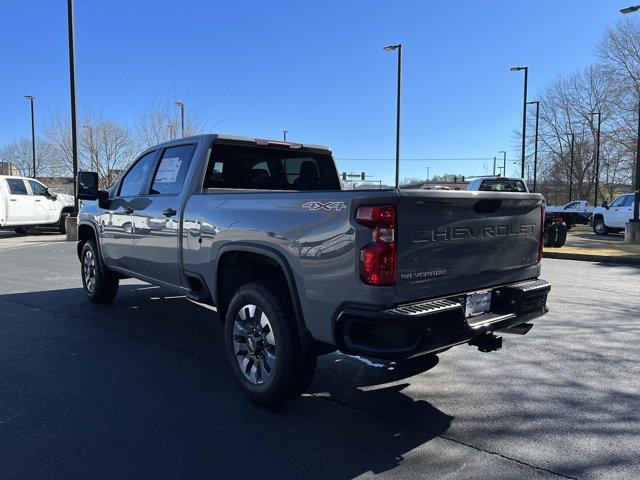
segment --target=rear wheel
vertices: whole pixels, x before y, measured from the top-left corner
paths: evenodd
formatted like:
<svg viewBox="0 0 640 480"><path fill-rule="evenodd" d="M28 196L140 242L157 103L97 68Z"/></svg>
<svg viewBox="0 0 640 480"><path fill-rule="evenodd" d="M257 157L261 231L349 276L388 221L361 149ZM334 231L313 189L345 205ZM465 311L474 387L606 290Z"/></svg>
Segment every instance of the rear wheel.
<svg viewBox="0 0 640 480"><path fill-rule="evenodd" d="M64 234L66 234L66 218L68 217L68 213L62 213L60 217L58 225L58 229L59 233Z"/></svg>
<svg viewBox="0 0 640 480"><path fill-rule="evenodd" d="M88 240L83 247L81 255L81 275L85 294L90 301L94 303L109 303L114 299L117 293L119 284L119 279L117 275L103 267L99 260L98 251L94 240Z"/></svg>
<svg viewBox="0 0 640 480"><path fill-rule="evenodd" d="M242 286L233 297L227 311L225 323L225 344L228 360L235 377L246 394L255 402L269 406L279 405L297 396L308 387L315 371L316 357L312 349L302 344L295 319L289 301L282 293L283 287L276 282L268 281L255 281Z"/></svg>
<svg viewBox="0 0 640 480"><path fill-rule="evenodd" d="M558 237L558 228L556 224L552 223L545 229L544 234L544 247L554 247Z"/></svg>
<svg viewBox="0 0 640 480"><path fill-rule="evenodd" d="M598 219L596 220L595 220L592 227L594 232L598 235L607 235L609 232L609 230L602 219Z"/></svg>
<svg viewBox="0 0 640 480"><path fill-rule="evenodd" d="M564 246L566 242L567 232L568 229L566 225L561 223L562 224L556 224L557 230L556 240L555 241L553 246L558 248Z"/></svg>

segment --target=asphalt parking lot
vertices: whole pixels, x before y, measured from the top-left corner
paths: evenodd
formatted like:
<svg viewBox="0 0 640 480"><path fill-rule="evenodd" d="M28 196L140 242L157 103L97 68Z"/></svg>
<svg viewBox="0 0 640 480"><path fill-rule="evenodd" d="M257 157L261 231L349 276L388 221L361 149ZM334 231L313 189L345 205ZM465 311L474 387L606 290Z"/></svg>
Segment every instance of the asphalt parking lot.
<svg viewBox="0 0 640 480"><path fill-rule="evenodd" d="M83 298L75 245L54 234L20 237L2 231L0 240L0 479L79 478L337 478L536 478L640 478L640 268L563 260L545 259L543 277L552 282L551 311L527 336L505 336L503 350L488 355L466 346L397 364L367 362L337 353L320 359L310 393L275 412L249 403L236 386L225 362L221 329L215 313L159 288L134 281L125 281L113 305L93 306Z"/></svg>

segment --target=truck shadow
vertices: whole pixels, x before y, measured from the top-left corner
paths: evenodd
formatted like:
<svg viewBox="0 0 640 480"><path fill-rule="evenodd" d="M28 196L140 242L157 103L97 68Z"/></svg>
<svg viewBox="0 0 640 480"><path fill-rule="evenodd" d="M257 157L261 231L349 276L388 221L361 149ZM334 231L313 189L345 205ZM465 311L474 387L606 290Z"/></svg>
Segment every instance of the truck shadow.
<svg viewBox="0 0 640 480"><path fill-rule="evenodd" d="M0 409L9 420L4 422L0 449L14 476L33 478L44 470L66 476L79 471L113 477L147 476L157 478L229 477L242 478L252 476L253 468L284 478L353 478L368 472L381 473L398 467L410 451L424 446L449 428L452 418L424 400L414 400L402 392L411 385L409 379L434 367L439 360L434 356L425 356L380 368L368 366L354 358L337 353L321 358L310 392L279 410L264 409L248 401L236 385L227 365L221 327L216 313L157 287L129 283L122 286L115 303L102 306L88 304L79 288L0 295L0 377L5 379L4 390L11 393L0 399ZM447 466L435 454L428 459L435 472ZM380 409L393 409L393 422L380 417ZM418 417L429 428L416 428L411 419ZM46 454L42 453L41 438L50 438ZM12 365L10 375L1 365Z"/></svg>

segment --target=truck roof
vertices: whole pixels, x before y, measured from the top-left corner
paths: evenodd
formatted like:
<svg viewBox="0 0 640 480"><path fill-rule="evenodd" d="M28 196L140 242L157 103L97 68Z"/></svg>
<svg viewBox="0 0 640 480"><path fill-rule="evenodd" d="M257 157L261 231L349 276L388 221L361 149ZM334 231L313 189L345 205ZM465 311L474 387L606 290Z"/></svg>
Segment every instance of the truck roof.
<svg viewBox="0 0 640 480"><path fill-rule="evenodd" d="M220 141L225 142L233 142L246 143L256 145L256 144L289 145L293 145L301 148L326 151L330 153L331 149L327 146L315 144L304 144L296 142L285 141L277 139L266 139L255 137L241 136L225 134L212 133L210 134L203 134L177 139L154 146L154 148L173 144L187 140L203 139L210 142Z"/></svg>

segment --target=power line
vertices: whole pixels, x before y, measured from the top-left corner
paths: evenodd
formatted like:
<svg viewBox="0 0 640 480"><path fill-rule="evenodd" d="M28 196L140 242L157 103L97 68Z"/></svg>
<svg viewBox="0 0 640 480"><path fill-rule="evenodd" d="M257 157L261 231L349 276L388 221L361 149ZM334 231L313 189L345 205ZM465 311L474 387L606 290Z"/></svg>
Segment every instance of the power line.
<svg viewBox="0 0 640 480"><path fill-rule="evenodd" d="M409 161L418 161L422 162L433 161L492 161L494 157L470 157L466 158L408 158L402 159L402 162ZM341 161L394 161L394 158L342 158L338 157L334 160ZM514 162L518 160L512 159L508 159L506 160Z"/></svg>

